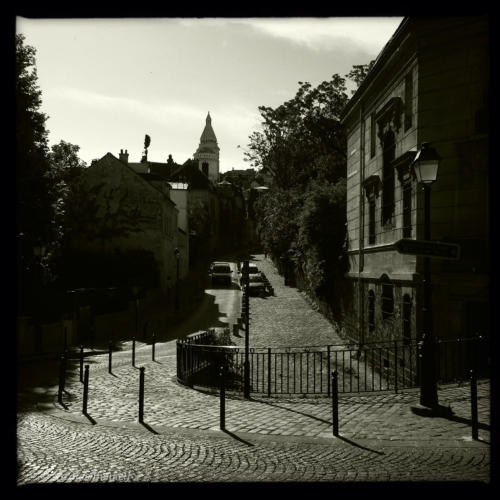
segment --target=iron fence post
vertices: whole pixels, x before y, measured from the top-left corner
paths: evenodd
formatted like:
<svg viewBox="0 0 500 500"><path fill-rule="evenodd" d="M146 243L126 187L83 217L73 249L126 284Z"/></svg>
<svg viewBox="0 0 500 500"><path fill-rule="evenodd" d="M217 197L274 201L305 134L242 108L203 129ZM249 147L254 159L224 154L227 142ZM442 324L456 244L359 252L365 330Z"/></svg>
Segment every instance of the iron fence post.
<svg viewBox="0 0 500 500"><path fill-rule="evenodd" d="M221 365L219 370L220 384L220 429L225 431L225 366Z"/></svg>
<svg viewBox="0 0 500 500"><path fill-rule="evenodd" d="M85 365L84 381L83 402L82 414L87 414L88 396L89 376L89 365Z"/></svg>
<svg viewBox="0 0 500 500"><path fill-rule="evenodd" d="M152 338L152 361L155 361L155 343L156 339L155 338L155 334L153 331Z"/></svg>
<svg viewBox="0 0 500 500"><path fill-rule="evenodd" d="M332 385L332 413L333 433L334 437L339 435L338 414L338 374L337 370L333 370L331 379Z"/></svg>
<svg viewBox="0 0 500 500"><path fill-rule="evenodd" d="M132 366L136 367L135 366L135 337L133 337L132 342Z"/></svg>
<svg viewBox="0 0 500 500"><path fill-rule="evenodd" d="M143 423L144 405L144 383L145 371L145 367L140 367L139 391L139 417L138 419L140 423Z"/></svg>
<svg viewBox="0 0 500 500"><path fill-rule="evenodd" d="M331 372L331 353L330 351L331 347L329 344L327 347L327 393L328 397L330 396L331 388L331 381L329 375Z"/></svg>
<svg viewBox="0 0 500 500"><path fill-rule="evenodd" d="M83 374L83 345L80 346L79 361L80 369L79 373L80 377L80 382L84 383L82 382L84 381Z"/></svg>
<svg viewBox="0 0 500 500"><path fill-rule="evenodd" d="M398 351L397 340L395 340L394 343L394 385L395 393L399 392L398 391Z"/></svg>
<svg viewBox="0 0 500 500"><path fill-rule="evenodd" d="M268 367L267 365L268 371L268 376L267 380L268 390L268 395L270 398L271 394L271 348L268 348Z"/></svg>
<svg viewBox="0 0 500 500"><path fill-rule="evenodd" d="M472 432L472 439L478 440L478 418L477 395L477 379L475 370L471 369L470 372L470 377L471 399L471 410Z"/></svg>

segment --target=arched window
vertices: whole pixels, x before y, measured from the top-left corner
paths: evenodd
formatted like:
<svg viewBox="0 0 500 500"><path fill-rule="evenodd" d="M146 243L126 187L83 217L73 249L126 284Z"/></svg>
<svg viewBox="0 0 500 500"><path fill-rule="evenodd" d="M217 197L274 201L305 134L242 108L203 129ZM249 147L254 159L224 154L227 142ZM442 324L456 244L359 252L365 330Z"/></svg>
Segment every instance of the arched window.
<svg viewBox="0 0 500 500"><path fill-rule="evenodd" d="M382 315L383 320L393 319L394 307L393 286L389 279L387 275L384 274L381 279L382 291L382 301L381 305Z"/></svg>
<svg viewBox="0 0 500 500"><path fill-rule="evenodd" d="M368 295L368 326L369 332L373 332L375 328L375 294L373 290L369 290Z"/></svg>
<svg viewBox="0 0 500 500"><path fill-rule="evenodd" d="M403 340L405 345L411 344L411 315L412 305L411 298L407 293L403 297L402 311L403 333Z"/></svg>
<svg viewBox="0 0 500 500"><path fill-rule="evenodd" d="M383 144L383 160L382 173L383 177L382 182L382 226L393 222L393 218L395 206L395 201L394 194L395 188L394 169L392 162L395 157L395 137L391 130L384 135Z"/></svg>

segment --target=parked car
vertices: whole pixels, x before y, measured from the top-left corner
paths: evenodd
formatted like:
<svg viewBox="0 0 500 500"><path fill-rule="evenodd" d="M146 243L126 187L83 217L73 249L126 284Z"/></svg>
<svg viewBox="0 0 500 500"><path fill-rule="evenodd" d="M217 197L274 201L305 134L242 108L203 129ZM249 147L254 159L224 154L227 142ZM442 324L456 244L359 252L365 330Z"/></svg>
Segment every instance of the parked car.
<svg viewBox="0 0 500 500"><path fill-rule="evenodd" d="M233 273L229 263L227 262L213 262L210 266L209 272L209 276L211 280L212 285L221 284L231 286L232 282L232 277Z"/></svg>
<svg viewBox="0 0 500 500"><path fill-rule="evenodd" d="M258 274L253 274L249 275L249 281L248 294L251 296L263 296L267 295L267 286L264 280L260 273Z"/></svg>
<svg viewBox="0 0 500 500"><path fill-rule="evenodd" d="M261 273L258 268L255 264L249 264L248 269L248 271L249 277L254 276L261 276ZM243 265L241 266L240 279L240 285L243 285Z"/></svg>

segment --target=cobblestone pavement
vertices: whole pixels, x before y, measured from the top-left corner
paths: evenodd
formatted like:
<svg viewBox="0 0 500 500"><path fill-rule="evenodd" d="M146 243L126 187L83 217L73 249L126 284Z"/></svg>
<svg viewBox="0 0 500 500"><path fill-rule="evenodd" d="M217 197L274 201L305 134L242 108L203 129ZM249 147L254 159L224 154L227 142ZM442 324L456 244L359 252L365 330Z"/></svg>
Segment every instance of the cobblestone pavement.
<svg viewBox="0 0 500 500"><path fill-rule="evenodd" d="M448 481L462 480L488 482L490 475L490 385L482 380L478 387L479 441L471 440L470 392L467 386L448 386L439 390L440 403L453 409L452 418L422 416L418 411L418 391L410 390L400 393L342 394L339 403L340 437L332 437L331 401L326 398L271 398L260 396L247 400L229 393L226 403L226 433L219 429L220 401L217 394L190 389L179 384L176 379L175 341L156 344L156 361L151 361L151 346L137 342L135 368L131 364L131 352L126 350L114 353L112 374L108 373L108 356L104 354L85 359L90 368L88 417L82 415L82 386L77 365L70 366L62 407L57 402L57 386L52 386L35 395L24 393L19 395L18 437L18 484L45 482L162 481ZM282 280L267 260L259 263L273 284L277 296L266 299L251 299L252 316L252 345L317 345L341 342L328 322L311 308L295 288L281 286ZM139 366L145 366L144 426L138 423Z"/></svg>

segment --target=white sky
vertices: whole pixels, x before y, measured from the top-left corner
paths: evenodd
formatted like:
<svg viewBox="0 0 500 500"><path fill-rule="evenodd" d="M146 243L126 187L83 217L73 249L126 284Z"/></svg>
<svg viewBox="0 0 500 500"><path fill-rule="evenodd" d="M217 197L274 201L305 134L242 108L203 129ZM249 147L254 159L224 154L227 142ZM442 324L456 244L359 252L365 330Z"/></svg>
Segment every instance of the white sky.
<svg viewBox="0 0 500 500"><path fill-rule="evenodd" d="M89 164L93 158L100 158L108 152L118 156L120 149L127 149L132 162L140 161L146 133L152 137L147 159L164 163L170 153L176 163L182 163L195 153L209 110L220 149L220 171L251 167L243 158L242 148L247 147L249 135L259 128L258 105L275 107L294 97L300 80L316 86L336 73L344 76L356 64L365 64L376 57L401 22L401 17L375 18L268 18L242 19L228 18L206 19L35 19L17 18L17 32L25 34L27 44L35 47L39 86L42 92L42 111L48 114L49 145L63 140L80 146L80 158Z"/></svg>

